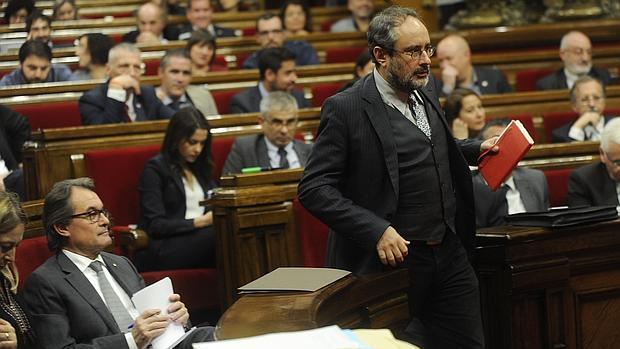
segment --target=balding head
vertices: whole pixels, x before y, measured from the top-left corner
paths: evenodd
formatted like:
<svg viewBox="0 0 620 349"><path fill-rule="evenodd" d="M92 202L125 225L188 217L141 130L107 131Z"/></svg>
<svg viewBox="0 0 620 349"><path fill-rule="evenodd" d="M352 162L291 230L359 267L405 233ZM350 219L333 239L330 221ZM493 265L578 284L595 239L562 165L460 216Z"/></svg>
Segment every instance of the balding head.
<svg viewBox="0 0 620 349"><path fill-rule="evenodd" d="M159 7L153 3L149 2L140 6L137 12L137 21L139 32L149 32L153 33L156 37L160 37L166 24L167 16L166 12Z"/></svg>
<svg viewBox="0 0 620 349"><path fill-rule="evenodd" d="M444 69L446 65L451 65L456 68L461 76L466 74L469 69L471 69L471 51L468 42L462 37L458 35L449 35L440 41L437 46L437 56L441 69Z"/></svg>
<svg viewBox="0 0 620 349"><path fill-rule="evenodd" d="M565 68L570 72L577 75L584 75L588 73L592 66L592 47L590 39L583 33L578 31L571 31L564 35L561 41L560 48L560 57L564 63Z"/></svg>

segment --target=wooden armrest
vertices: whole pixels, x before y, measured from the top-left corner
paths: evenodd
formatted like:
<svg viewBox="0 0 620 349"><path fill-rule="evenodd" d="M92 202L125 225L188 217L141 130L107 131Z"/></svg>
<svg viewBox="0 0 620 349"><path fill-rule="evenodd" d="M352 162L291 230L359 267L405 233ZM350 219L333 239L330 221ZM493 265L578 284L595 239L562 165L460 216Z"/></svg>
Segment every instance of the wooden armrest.
<svg viewBox="0 0 620 349"><path fill-rule="evenodd" d="M117 246L128 256L132 256L136 251L145 250L148 246L148 237L145 231L140 229L134 228L130 226L114 226L111 230Z"/></svg>

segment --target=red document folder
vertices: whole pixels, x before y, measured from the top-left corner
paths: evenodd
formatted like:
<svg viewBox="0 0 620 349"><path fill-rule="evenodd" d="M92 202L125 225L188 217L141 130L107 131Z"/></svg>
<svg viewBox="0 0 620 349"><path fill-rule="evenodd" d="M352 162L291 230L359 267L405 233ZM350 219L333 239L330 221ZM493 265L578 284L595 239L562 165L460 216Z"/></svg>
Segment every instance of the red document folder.
<svg viewBox="0 0 620 349"><path fill-rule="evenodd" d="M528 151L534 143L534 141L520 121L513 119L500 135L496 143L499 147L499 151L495 153L488 150L481 154L479 158L479 171L486 181L489 187L494 191L499 187L517 165L518 163Z"/></svg>

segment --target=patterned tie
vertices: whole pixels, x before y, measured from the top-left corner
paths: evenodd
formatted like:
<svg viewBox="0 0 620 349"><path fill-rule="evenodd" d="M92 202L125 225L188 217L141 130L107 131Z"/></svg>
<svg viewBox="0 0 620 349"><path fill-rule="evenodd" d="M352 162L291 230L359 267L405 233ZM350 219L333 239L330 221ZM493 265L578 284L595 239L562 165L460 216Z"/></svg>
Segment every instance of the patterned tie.
<svg viewBox="0 0 620 349"><path fill-rule="evenodd" d="M100 261L94 261L88 266L97 273L97 278L107 306L114 318L121 332L126 332L133 322L132 318L116 293L114 291L103 271L102 264Z"/></svg>
<svg viewBox="0 0 620 349"><path fill-rule="evenodd" d="M431 137L431 131L429 123L427 118L425 114L424 107L421 103L417 103L414 95L411 95L408 100L408 104L414 118L416 126L430 139Z"/></svg>
<svg viewBox="0 0 620 349"><path fill-rule="evenodd" d="M278 153L280 157L279 167L283 169L286 169L290 167L287 157L287 152L284 147L280 147L278 150Z"/></svg>

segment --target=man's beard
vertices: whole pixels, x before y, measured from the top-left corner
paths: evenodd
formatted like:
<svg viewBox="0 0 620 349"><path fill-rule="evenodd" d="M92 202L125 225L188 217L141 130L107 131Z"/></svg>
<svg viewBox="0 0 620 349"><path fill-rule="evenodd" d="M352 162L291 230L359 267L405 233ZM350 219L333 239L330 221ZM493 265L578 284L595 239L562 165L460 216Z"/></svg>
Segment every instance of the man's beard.
<svg viewBox="0 0 620 349"><path fill-rule="evenodd" d="M586 66L574 64L568 64L566 65L566 69L571 73L579 76L588 74L592 67L591 63L587 65Z"/></svg>
<svg viewBox="0 0 620 349"><path fill-rule="evenodd" d="M428 82L430 74L430 67L427 65L422 65L412 72L405 76L401 76L402 74L406 74L406 68L400 64L393 64L388 68L387 81L394 89L411 94L414 91L425 87ZM427 73L428 75L422 79L418 79L415 75L420 73Z"/></svg>

